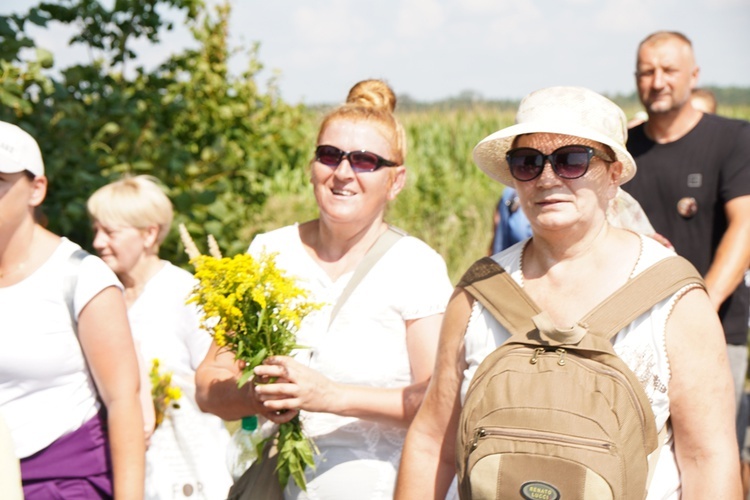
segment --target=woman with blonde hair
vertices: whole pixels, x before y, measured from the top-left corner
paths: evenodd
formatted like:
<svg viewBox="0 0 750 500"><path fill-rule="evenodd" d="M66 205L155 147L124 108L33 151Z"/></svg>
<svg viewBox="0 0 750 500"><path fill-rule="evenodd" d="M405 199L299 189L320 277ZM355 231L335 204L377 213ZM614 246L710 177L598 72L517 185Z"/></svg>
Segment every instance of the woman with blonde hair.
<svg viewBox="0 0 750 500"><path fill-rule="evenodd" d="M311 181L319 210L319 218L258 235L250 245L249 253L278 252L277 264L310 291L312 299L326 305L305 318L298 333L298 343L306 347L291 357L272 357L254 371L260 379L279 377L275 384L248 384L238 391L236 383L240 370L231 353L213 346L197 373L198 401L204 409L231 420L258 413L279 424L300 414L304 428L320 449L315 468L306 469L307 493L291 482L284 491L285 498L366 499L391 499L405 431L421 401L435 358L438 330L451 287L443 258L416 237L399 237L363 277L333 318L333 311L366 255L382 235L392 232L384 219L386 207L403 189L407 172L405 134L393 113L397 99L384 81L369 80L354 85L345 104L328 113L321 125L311 165Z"/></svg>
<svg viewBox="0 0 750 500"><path fill-rule="evenodd" d="M146 475L145 490L147 499L184 498L222 498L232 482L223 462L229 435L219 418L201 412L195 401L195 370L206 354L210 343L210 334L200 329L196 307L185 304L194 284L193 275L159 258L159 249L170 229L173 218L172 204L157 180L153 177L141 175L121 179L100 188L89 199L87 205L95 234L93 245L99 256L113 270L124 286L128 317L134 338L147 372L156 359L161 373L171 373L171 383L180 390L179 407L168 408L164 415L157 415L158 426L151 437L146 456ZM147 385L146 402L153 409L150 381L147 374L142 384Z"/></svg>

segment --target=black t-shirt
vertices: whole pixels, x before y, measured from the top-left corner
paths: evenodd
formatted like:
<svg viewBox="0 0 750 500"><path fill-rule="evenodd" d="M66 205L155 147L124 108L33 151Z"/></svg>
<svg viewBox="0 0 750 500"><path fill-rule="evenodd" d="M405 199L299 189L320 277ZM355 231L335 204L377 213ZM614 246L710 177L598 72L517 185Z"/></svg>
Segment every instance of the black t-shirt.
<svg viewBox="0 0 750 500"><path fill-rule="evenodd" d="M723 206L727 201L739 196L750 195L750 123L706 114L694 128L682 138L668 144L656 144L645 135L643 124L630 130L627 145L637 164L637 175L623 186L642 206L656 231L670 240L678 254L685 256L704 276L712 262L719 242L728 226ZM728 344L746 344L750 301L750 291L743 281L721 307L719 312Z"/></svg>

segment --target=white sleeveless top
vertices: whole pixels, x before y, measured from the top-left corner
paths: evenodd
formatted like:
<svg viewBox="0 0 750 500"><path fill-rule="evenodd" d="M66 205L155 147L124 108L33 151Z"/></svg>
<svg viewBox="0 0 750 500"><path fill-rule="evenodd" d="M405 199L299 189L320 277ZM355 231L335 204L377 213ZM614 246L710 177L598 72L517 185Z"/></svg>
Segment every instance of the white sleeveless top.
<svg viewBox="0 0 750 500"><path fill-rule="evenodd" d="M670 405L668 387L671 373L666 349L665 334L666 322L674 304L680 296L695 285L689 285L670 297L658 303L617 334L614 340L614 349L636 375L647 395L654 413L658 432L668 423ZM482 360L510 337L510 333L479 303L475 301L465 337L466 360L469 367L465 370L461 390L462 405L472 378ZM681 488L680 477L674 454L674 442L670 428L666 439L662 446L656 470L646 500L679 499ZM650 238L641 235L641 255L632 272L631 279L650 266L674 253ZM493 257L519 285L524 286L520 260L527 240L511 247Z"/></svg>

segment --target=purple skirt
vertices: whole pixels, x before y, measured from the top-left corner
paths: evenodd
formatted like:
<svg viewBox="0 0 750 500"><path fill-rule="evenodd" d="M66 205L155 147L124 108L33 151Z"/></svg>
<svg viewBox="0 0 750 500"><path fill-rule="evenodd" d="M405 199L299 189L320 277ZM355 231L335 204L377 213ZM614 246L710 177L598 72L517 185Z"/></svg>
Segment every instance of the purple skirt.
<svg viewBox="0 0 750 500"><path fill-rule="evenodd" d="M105 416L101 412L77 430L58 439L46 448L29 457L21 459L21 472L24 495L27 500L41 500L64 499L68 500L109 499L113 497L112 471Z"/></svg>

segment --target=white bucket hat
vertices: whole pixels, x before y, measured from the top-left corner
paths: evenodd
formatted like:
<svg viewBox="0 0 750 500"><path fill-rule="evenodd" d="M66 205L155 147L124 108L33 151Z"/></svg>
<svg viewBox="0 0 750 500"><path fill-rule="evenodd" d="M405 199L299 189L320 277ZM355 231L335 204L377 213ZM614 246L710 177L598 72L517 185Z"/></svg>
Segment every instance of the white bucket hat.
<svg viewBox="0 0 750 500"><path fill-rule="evenodd" d="M474 161L489 177L506 185L513 182L505 156L518 135L536 133L551 133L575 136L595 141L608 146L614 151L617 160L623 164L622 174L619 183L623 184L633 178L636 172L636 164L626 148L627 132L626 116L620 107L608 99L593 91L580 87L550 87L530 93L521 101L516 117L516 124L493 133L477 144L473 151Z"/></svg>
<svg viewBox="0 0 750 500"><path fill-rule="evenodd" d="M16 173L24 171L29 171L35 176L44 176L44 166L40 149L35 139L25 131L17 126L6 122L0 121L0 172L5 173Z"/></svg>

